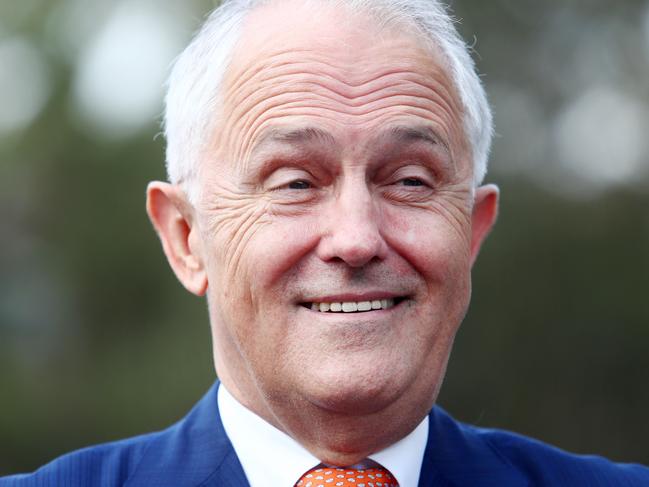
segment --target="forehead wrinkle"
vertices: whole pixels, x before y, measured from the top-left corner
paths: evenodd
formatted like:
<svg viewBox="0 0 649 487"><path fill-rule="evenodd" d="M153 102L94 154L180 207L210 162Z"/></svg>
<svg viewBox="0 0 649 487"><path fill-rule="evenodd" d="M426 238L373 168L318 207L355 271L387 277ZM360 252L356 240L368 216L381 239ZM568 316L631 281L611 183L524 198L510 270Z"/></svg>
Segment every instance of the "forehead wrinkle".
<svg viewBox="0 0 649 487"><path fill-rule="evenodd" d="M261 72L265 72L275 67L288 66L299 64L317 63L335 70L345 70L349 76L366 68L376 66L376 59L385 58L385 52L380 49L387 48L399 56L393 60L393 65L402 66L412 65L419 66L422 58L435 64L444 64L444 58L433 49L423 47L417 43L413 50L413 39L408 35L401 34L391 38L389 43L377 41L370 46L362 46L361 51L371 51L361 54L356 50L345 46L344 50L333 48L328 44L310 38L310 42L317 42L313 48L303 47L303 42L291 48L284 47L286 43L281 43L281 47L276 47L270 43L278 40L274 38L264 43L255 43L251 46L241 45L235 47L235 54L227 68L224 83L231 85L235 88L247 82L257 74ZM365 83L362 79L357 82L350 82L352 86ZM239 58L242 66L238 65L234 62ZM380 51L376 55L372 55L372 51ZM251 51L255 56L246 56Z"/></svg>
<svg viewBox="0 0 649 487"><path fill-rule="evenodd" d="M331 118L333 122L354 126L369 122L382 116L381 110L399 109L404 114L413 114L440 126L440 139L449 147L452 140L458 140L463 145L462 137L454 137L455 133L465 135L461 117L462 110L449 78L440 65L427 56L426 72L422 72L420 57L411 55L408 61L390 61L390 66L378 65L372 59L364 62L373 68L360 73L357 65L349 67L318 50L286 50L276 52L270 59L257 57L237 71L230 70L230 83L224 85L226 129L239 140L230 140L230 153L236 153L239 161L244 154L249 158L251 146L262 128L277 118L307 116ZM310 60L291 61L288 56L295 56L296 52L311 56ZM333 120L335 115L345 115L344 120ZM415 66L413 60L420 60ZM356 70L356 76L349 75Z"/></svg>
<svg viewBox="0 0 649 487"><path fill-rule="evenodd" d="M281 91L276 95L305 93L317 96L321 94L307 88L311 87L323 89L327 93L335 95L339 101L355 107L371 102L375 98L381 98L384 92L393 92L398 95L409 96L423 96L423 93L416 92L416 88L421 88L441 103L445 104L447 108L452 108L446 98L452 101L452 94L445 90L442 84L418 79L414 72L407 71L392 71L378 74L361 85L353 86L340 79L332 77L325 78L321 76L316 76L308 72L285 74L264 80L268 82L260 87L276 88ZM237 106L249 98L254 92L246 95L241 99L237 100ZM303 74L303 78L292 82L293 76ZM301 87L288 90L282 88L287 85ZM330 85L326 81L331 81Z"/></svg>
<svg viewBox="0 0 649 487"><path fill-rule="evenodd" d="M228 70L229 80L224 85L224 105L239 107L250 97L261 91L257 85L271 89L283 88L284 81L294 82L300 80L304 83L311 82L344 98L356 99L377 91L376 83L382 88L393 78L405 78L412 83L428 89L432 92L439 91L441 96L451 101L455 96L454 90L448 90L444 83L451 85L450 80L438 63L433 63L430 54L425 57L429 63L427 76L420 75L422 56L416 51L417 55L407 52L398 52L398 57L390 56L389 67L387 61L377 67L375 58L358 60L352 63L344 63L338 59L331 61L332 55L306 49L282 50L266 56L257 56L246 63L242 69L235 70L231 65ZM426 81L440 77L442 81L432 84ZM299 61L294 60L296 56L300 57Z"/></svg>
<svg viewBox="0 0 649 487"><path fill-rule="evenodd" d="M453 117L452 107L443 104L443 100L432 100L427 96L395 92L389 95L381 94L362 102L347 100L335 100L323 94L300 90L296 91L284 91L275 95L267 96L250 107L244 107L232 116L235 126L246 122L253 118L258 118L261 114L282 108L286 110L298 108L320 108L352 116L361 116L379 109L401 106L415 106L426 109L432 104L441 108L443 113ZM304 98L296 100L294 95L304 94ZM283 101L287 97L291 101ZM340 105L338 109L334 107Z"/></svg>
<svg viewBox="0 0 649 487"><path fill-rule="evenodd" d="M266 73L260 86L249 87L249 83L241 84L235 89L230 89L226 95L227 107L235 119L241 118L241 113L250 113L257 104L267 104L270 100L302 93L307 97L318 97L337 101L351 107L359 107L380 98L385 98L385 93L394 92L398 95L409 96L418 96L429 99L451 115L459 116L462 111L452 91L449 91L442 81L435 80L435 76L424 76L411 70L397 70L393 69L383 70L366 79L362 85L353 86L341 79L340 72L336 77L328 75L326 79L314 69L307 71L300 69L278 74ZM323 93L316 93L311 87L321 89ZM292 89L285 88L292 84Z"/></svg>
<svg viewBox="0 0 649 487"><path fill-rule="evenodd" d="M253 118L253 122L248 124L244 118L235 124L239 130L239 144L236 144L235 159L240 161L249 159L252 145L263 131L267 125L272 124L274 120L279 120L278 125L287 123L283 118L290 117L314 116L320 118L331 118L334 124L340 124L341 120L334 120L335 115L345 115L344 124L351 127L372 123L375 119L392 116L391 109L398 109L401 115L415 116L421 119L428 125L438 125L442 130L435 130L438 139L448 150L450 157L454 156L451 150L451 133L446 133L445 126L454 125L452 120L444 123L439 115L427 108L413 104L387 105L365 107L363 110L356 110L351 115L346 111L328 106L305 106L301 101L288 104L281 103L265 109L261 114L250 114L249 118ZM427 103L431 103L427 98L422 98ZM407 97L410 102L413 97ZM436 115L433 119L430 115Z"/></svg>
<svg viewBox="0 0 649 487"><path fill-rule="evenodd" d="M424 106L432 104L441 109L451 120L456 118L459 114L452 99L449 100L439 92L443 87L438 83L425 83L415 79L408 81L400 80L392 84L382 86L355 98L340 98L331 87L315 81L303 81L299 83L304 88L292 89L282 89L284 85L276 86L271 86L271 94L259 94L259 90L248 90L246 97L242 100L230 111L232 122L236 125L244 123L252 117L257 118L259 112L263 113L282 107L287 108L308 105L325 109L331 109L331 102L336 102L350 109L350 115L362 115L376 109L376 105L393 105L401 100L408 104ZM310 86L321 88L324 92L317 92L306 88ZM259 98L249 103L244 103L254 97ZM296 99L296 95L304 95L303 99ZM431 106L431 114L435 111Z"/></svg>
<svg viewBox="0 0 649 487"><path fill-rule="evenodd" d="M317 59L280 62L269 66L252 74L247 81L266 81L271 80L285 76L305 74L338 82L350 88L357 88L370 83L384 76L404 74L416 74L417 63L414 59L407 62L402 59L397 62L391 62L389 66L381 65L371 62L351 62L343 64L339 59L334 63L329 61L329 56L322 56ZM272 73L282 71L279 76ZM305 65L308 69L299 69ZM255 76L262 76L256 80Z"/></svg>
<svg viewBox="0 0 649 487"><path fill-rule="evenodd" d="M325 116L329 113L333 115L345 115L346 123L351 126L366 123L375 117L368 116L378 112L379 117L382 111L397 108L405 113L417 116L429 121L438 121L442 118L428 107L433 102L425 97L406 96L400 94L386 97L357 108L347 107L352 108L351 113L347 110L330 106L323 103L314 103L312 99L308 105L303 101L293 101L289 103L282 103L278 101L271 106L259 107L257 111L251 108L246 111L247 115L233 124L239 128L243 142L239 147L244 154L249 155L251 149L250 145L255 141L260 130L274 119L280 119L287 116ZM450 133L444 136L440 131L436 131L438 141L448 148ZM452 113L446 113L452 119L446 121L446 125L456 125L452 118ZM402 102L395 106L394 99L402 97ZM254 121L247 123L249 119Z"/></svg>
<svg viewBox="0 0 649 487"><path fill-rule="evenodd" d="M318 43L312 48L306 48L298 45L293 48L285 48L283 43L281 48L269 47L266 42L258 46L256 42L251 46L238 46L237 53L228 66L223 86L230 86L235 92L242 85L251 81L260 74L262 81L269 77L268 73L287 67L313 64L321 66L319 76L328 76L339 79L342 72L349 86L361 86L371 79L372 73L378 70L384 70L385 66L377 66L376 59L386 59L386 52L381 48L387 48L390 52L387 56L391 57L390 62L395 71L406 71L420 68L422 59L437 67L447 64L440 53L413 43L411 37L399 35L386 46L379 42L363 49L367 53L359 54L356 50L346 49L346 53L341 54L340 49L332 49L326 44ZM447 76L443 69L437 69L443 76ZM245 56L249 52L254 52L255 56ZM372 55L372 51L379 51L376 55ZM234 62L238 59L239 63Z"/></svg>
<svg viewBox="0 0 649 487"><path fill-rule="evenodd" d="M310 111L303 109L298 112L288 110L282 111L276 111L269 115L256 117L254 122L242 130L239 139L240 143L236 144L235 155L235 160L242 161L249 161L253 154L254 149L259 133L263 133L267 126L271 124L276 120L280 120L278 124L286 124L284 117L289 116L295 117L306 116L314 116L327 118L328 114L334 115L347 114L340 111L325 107L312 108ZM350 127L359 126L370 123L374 120L386 115L378 112L375 116L369 116L380 109L368 111L362 114L363 118L352 117L347 121L346 125ZM411 112L410 115L415 115L420 117L430 123L430 112L426 109L419 109L419 113ZM444 147L448 147L446 140L440 135ZM336 121L332 115L331 119L336 124L340 124L340 121ZM399 110L403 110L402 106Z"/></svg>
<svg viewBox="0 0 649 487"><path fill-rule="evenodd" d="M439 89L445 97L451 99L455 97L455 93L450 91L439 82L434 85L429 84L424 80L440 77L448 84L450 80L442 70L436 69L425 77L417 72L417 67L411 62L404 62L394 63L390 66L372 66L376 69L366 70L360 69L358 63L345 67L320 60L269 63L259 67L247 75L235 76L236 83L226 83L224 102L236 106L242 102L241 96L245 98L249 95L247 86L258 84L262 86L281 86L284 81L296 79L305 84L312 83L334 92L342 97L351 99L360 98L375 90L374 84L389 83L392 78L396 78L401 82L407 81L432 90ZM327 82L332 83L329 87Z"/></svg>
<svg viewBox="0 0 649 487"><path fill-rule="evenodd" d="M252 62L248 63L243 69L235 70L232 61L226 70L226 74L224 80L224 86L228 88L224 91L231 91L236 92L241 86L246 84L253 80L258 74L268 72L274 68L295 65L306 64L306 61L301 59L297 61L282 61L282 57L286 55L295 56L307 52L312 52L309 50L291 50L288 49L279 51L273 55L269 56L260 56Z"/></svg>

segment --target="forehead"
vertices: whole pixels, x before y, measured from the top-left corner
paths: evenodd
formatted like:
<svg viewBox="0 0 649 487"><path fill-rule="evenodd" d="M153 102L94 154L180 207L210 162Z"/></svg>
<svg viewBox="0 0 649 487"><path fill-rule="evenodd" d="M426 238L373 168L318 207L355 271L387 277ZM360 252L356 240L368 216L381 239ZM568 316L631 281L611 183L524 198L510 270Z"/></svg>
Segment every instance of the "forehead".
<svg viewBox="0 0 649 487"><path fill-rule="evenodd" d="M220 146L238 158L244 158L254 146L255 141L279 127L319 126L335 136L353 143L389 124L427 126L457 156L466 151L461 120L461 107L443 56L416 36L397 26L380 27L372 16L322 2L303 3L289 0L261 7L252 12L246 20L223 84L223 121Z"/></svg>

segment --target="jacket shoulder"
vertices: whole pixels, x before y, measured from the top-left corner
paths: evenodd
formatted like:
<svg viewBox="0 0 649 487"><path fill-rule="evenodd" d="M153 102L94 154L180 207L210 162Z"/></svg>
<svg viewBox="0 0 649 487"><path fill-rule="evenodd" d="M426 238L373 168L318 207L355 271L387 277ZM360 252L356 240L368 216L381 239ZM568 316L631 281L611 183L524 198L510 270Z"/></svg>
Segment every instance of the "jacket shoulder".
<svg viewBox="0 0 649 487"><path fill-rule="evenodd" d="M137 467L150 445L165 432L157 432L109 443L89 447L69 453L54 460L30 474L23 474L0 478L0 487L26 487L73 486L77 487L94 486L111 487L125 484Z"/></svg>
<svg viewBox="0 0 649 487"><path fill-rule="evenodd" d="M220 421L217 398L218 381L210 389L183 419L165 430L120 441L87 448L64 456L46 465L32 474L9 477L0 480L0 487L148 487L155 486L160 487L228 485L247 485L244 472Z"/></svg>
<svg viewBox="0 0 649 487"><path fill-rule="evenodd" d="M637 487L649 485L649 468L638 464L624 463L616 463L598 455L581 455L570 453L532 438L502 430L472 427L464 425L468 432L483 441L498 455L518 470L535 485L570 486L595 486Z"/></svg>
<svg viewBox="0 0 649 487"><path fill-rule="evenodd" d="M572 454L537 440L507 431L477 427L457 421L436 405L429 416L429 436L423 463L423 473L445 480L434 485L490 487L506 485L527 486L582 487L632 487L649 486L649 468L635 464L619 464L598 456ZM433 485L420 482L420 485Z"/></svg>

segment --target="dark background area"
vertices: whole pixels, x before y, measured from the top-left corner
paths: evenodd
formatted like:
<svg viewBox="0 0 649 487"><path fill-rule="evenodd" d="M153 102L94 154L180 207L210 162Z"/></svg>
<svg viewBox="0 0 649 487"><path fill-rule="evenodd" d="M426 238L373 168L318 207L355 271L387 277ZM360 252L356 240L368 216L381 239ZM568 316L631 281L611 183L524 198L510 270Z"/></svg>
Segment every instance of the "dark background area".
<svg viewBox="0 0 649 487"><path fill-rule="evenodd" d="M209 1L152 1L2 0L0 7L0 475L30 470L71 449L163 428L182 416L214 380L205 301L187 294L170 272L144 211L144 188L150 179L163 179L164 141L158 134L163 82L168 66L213 4ZM473 304L457 340L439 403L464 421L519 431L576 452L601 454L619 460L649 463L649 127L649 1L597 1L468 0L452 2L464 36L475 44L477 61L494 107L497 132L488 179L502 187L501 216L475 267Z"/></svg>

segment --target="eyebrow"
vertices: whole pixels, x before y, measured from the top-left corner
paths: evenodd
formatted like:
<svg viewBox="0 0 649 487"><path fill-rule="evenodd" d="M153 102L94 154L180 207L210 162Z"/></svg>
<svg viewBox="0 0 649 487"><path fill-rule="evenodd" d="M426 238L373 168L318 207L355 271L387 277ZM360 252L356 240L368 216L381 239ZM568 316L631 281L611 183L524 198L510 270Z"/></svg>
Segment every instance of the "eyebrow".
<svg viewBox="0 0 649 487"><path fill-rule="evenodd" d="M325 130L315 127L304 127L300 128L276 128L269 130L261 136L252 149L251 153L253 157L267 146L274 143L301 144L306 144L316 142L331 146L337 145L335 137L330 133ZM408 143L423 142L432 147L438 147L450 154L447 143L440 137L434 129L426 125L417 126L401 125L396 125L379 132L375 137L379 140L386 137L396 140L402 143Z"/></svg>
<svg viewBox="0 0 649 487"><path fill-rule="evenodd" d="M435 158L443 169L444 172L452 170L456 171L456 164L453 156L450 150L447 140L440 136L434 128L426 124L419 125L397 125L387 128L382 132L378 134L378 138L386 138L395 141L404 146L411 144L423 143L429 149L434 153L441 153L444 155ZM391 153L388 148L387 153Z"/></svg>
<svg viewBox="0 0 649 487"><path fill-rule="evenodd" d="M427 143L432 146L438 146L448 152L448 146L443 140L431 127L425 126L411 126L397 125L387 130L389 136L401 142L406 143L421 141Z"/></svg>
<svg viewBox="0 0 649 487"><path fill-rule="evenodd" d="M300 143L304 144L314 142L318 142L330 145L336 145L335 138L327 131L314 127L306 127L294 129L284 129L278 128L270 130L261 136L252 149L252 154L258 153L266 146L276 142L293 144Z"/></svg>

